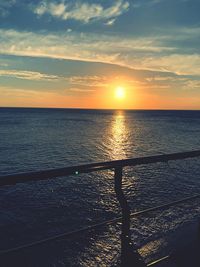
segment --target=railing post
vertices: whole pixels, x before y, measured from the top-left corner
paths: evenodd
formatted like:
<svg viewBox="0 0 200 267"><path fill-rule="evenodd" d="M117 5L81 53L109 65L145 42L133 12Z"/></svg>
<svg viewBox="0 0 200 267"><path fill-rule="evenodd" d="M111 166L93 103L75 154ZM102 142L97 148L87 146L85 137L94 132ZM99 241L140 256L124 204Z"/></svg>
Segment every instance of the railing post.
<svg viewBox="0 0 200 267"><path fill-rule="evenodd" d="M116 195L120 205L122 212L122 216L121 237L121 267L146 267L146 266L136 249L135 249L131 240L130 227L130 208L122 190L122 167L116 167L114 176L115 182L115 189Z"/></svg>

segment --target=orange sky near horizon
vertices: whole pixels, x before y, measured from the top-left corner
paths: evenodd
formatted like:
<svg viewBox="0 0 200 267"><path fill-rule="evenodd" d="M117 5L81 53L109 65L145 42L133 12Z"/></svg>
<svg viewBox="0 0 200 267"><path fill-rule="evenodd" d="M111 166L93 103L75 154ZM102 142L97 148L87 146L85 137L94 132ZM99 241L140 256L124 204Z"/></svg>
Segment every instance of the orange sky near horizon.
<svg viewBox="0 0 200 267"><path fill-rule="evenodd" d="M198 98L194 97L189 97L185 98L180 96L176 96L172 97L171 95L166 96L166 95L161 96L157 94L153 94L148 92L143 89L139 88L132 88L123 86L124 88L125 94L124 98L120 99L116 98L116 87L110 86L109 90L104 89L87 94L81 93L77 95L67 95L54 92L40 92L30 91L26 92L23 90L17 90L16 94L10 93L9 95L8 89L6 94L1 94L0 103L0 107L33 107L56 108L68 108L103 109L190 109L199 110L199 102Z"/></svg>

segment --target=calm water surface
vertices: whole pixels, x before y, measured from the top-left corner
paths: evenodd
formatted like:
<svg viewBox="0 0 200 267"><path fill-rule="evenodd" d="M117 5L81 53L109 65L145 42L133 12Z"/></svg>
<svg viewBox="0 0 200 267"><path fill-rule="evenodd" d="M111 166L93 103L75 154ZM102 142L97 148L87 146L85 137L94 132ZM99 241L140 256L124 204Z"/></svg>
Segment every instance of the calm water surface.
<svg viewBox="0 0 200 267"><path fill-rule="evenodd" d="M200 111L112 111L45 109L13 109L1 108L0 113L0 175L68 166L86 163L158 154L178 152L200 148ZM113 171L102 171L102 172L34 183L20 184L0 189L0 226L1 236L0 249L7 249L54 235L73 230L119 216L120 212L113 188ZM155 164L124 169L124 189L133 212L139 210L193 194L199 193L200 175L200 168L199 159L192 159L172 162L168 164ZM23 266L113 266L120 249L119 230L120 225L114 225L102 229L97 232L92 232L66 240L58 241L38 251L33 250L28 263ZM161 255L170 252L173 246L174 235L178 236L178 230L198 218L200 210L198 200L175 208L133 219L131 224L134 243L144 257L147 262Z"/></svg>

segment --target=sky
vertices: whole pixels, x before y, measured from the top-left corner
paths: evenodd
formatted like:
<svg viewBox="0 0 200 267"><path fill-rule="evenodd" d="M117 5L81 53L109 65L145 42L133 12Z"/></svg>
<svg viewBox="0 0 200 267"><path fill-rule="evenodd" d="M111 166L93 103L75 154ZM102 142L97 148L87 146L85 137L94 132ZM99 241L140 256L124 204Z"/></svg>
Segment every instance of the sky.
<svg viewBox="0 0 200 267"><path fill-rule="evenodd" d="M0 0L0 107L48 107L71 108L140 109L200 109L200 0L195 0ZM124 88L124 98L117 98L114 93L118 87Z"/></svg>

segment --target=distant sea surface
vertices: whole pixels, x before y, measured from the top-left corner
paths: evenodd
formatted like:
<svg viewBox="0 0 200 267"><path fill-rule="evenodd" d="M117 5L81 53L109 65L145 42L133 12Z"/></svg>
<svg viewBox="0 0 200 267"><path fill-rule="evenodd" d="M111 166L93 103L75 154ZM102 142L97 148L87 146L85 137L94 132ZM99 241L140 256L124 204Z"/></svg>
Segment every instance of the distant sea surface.
<svg viewBox="0 0 200 267"><path fill-rule="evenodd" d="M60 109L0 108L0 176L17 173L57 168L80 164L151 155L195 150L200 149L200 111L128 111L96 110ZM0 201L1 205L0 216L0 249L8 249L55 235L77 229L120 216L120 209L115 197L113 186L113 171L103 171L96 173L74 176L39 182L33 182L0 188ZM200 179L200 158L172 162L124 169L124 189L132 210L135 211L199 193ZM30 262L23 266L114 266L120 250L119 229L120 225L118 224L66 240L55 242L44 249L39 258L33 255L39 251L33 249ZM199 202L195 201L170 209L136 218L132 220L132 235L135 245L147 262L153 259L170 252L173 246L174 235L178 236L179 229L197 219L200 213Z"/></svg>

